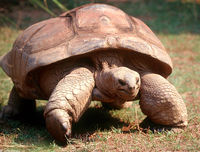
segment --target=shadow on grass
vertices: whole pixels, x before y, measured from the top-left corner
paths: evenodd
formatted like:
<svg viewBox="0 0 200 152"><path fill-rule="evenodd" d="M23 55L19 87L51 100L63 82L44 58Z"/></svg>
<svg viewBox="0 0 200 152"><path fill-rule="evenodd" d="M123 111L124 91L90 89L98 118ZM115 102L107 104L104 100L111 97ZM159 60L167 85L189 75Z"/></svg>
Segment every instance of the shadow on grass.
<svg viewBox="0 0 200 152"><path fill-rule="evenodd" d="M109 114L109 109L106 109L102 107L98 108L92 107L94 108L89 108L81 118L77 124L76 122L73 126L74 135L81 134L91 134L97 131L104 131L108 130L108 131L112 129L113 127L117 129L121 128L125 125L127 125L128 124L124 122L118 118L112 117L110 113Z"/></svg>
<svg viewBox="0 0 200 152"><path fill-rule="evenodd" d="M24 117L20 119L10 120L0 124L1 125L0 130L0 134L4 134L6 136L10 137L14 137L14 142L25 145L30 144L40 146L46 146L50 145L55 142L54 141L54 140L47 131L45 127L45 123L43 115L43 107L37 107L40 109L33 115L28 117ZM122 126L127 125L126 123L117 118L112 117L108 110L103 108L104 107L98 108L93 107L91 108L90 108L85 112L81 118L78 123L73 124L73 129L72 127L73 133L72 138L80 139L87 134L87 136L92 134L97 131L111 130L113 126L115 129L122 128Z"/></svg>
<svg viewBox="0 0 200 152"><path fill-rule="evenodd" d="M54 143L54 139L51 136L47 131L45 127L45 123L43 115L43 106L37 108L40 109L32 116L22 118L19 120L9 120L6 122L0 124L0 135L4 135L9 138L10 136L14 142L18 144L27 145L33 145L39 147L52 147ZM73 133L72 138L80 140L83 142L93 141L89 139L90 136L99 131L108 132L112 131L113 129L122 131L123 133L134 133L139 131L137 127L131 129L126 132L123 131L123 126L130 126L130 123L125 122L119 118L114 117L110 114L109 109L105 109L104 107L91 107L86 111L78 122L78 123L73 124L73 129L72 127ZM160 132L164 130L165 126L156 125L147 118L139 124L140 130L144 132L144 133L148 133L149 131L154 132ZM60 146L66 146L57 142L55 142Z"/></svg>
<svg viewBox="0 0 200 152"><path fill-rule="evenodd" d="M0 135L4 135L6 138L10 139L14 142L18 144L27 145L36 145L40 147L51 145L53 142L53 138L50 136L45 127L45 124L43 116L43 110L39 110L41 111L37 111L34 115L21 117L22 118L9 119L3 122L1 122L0 126Z"/></svg>

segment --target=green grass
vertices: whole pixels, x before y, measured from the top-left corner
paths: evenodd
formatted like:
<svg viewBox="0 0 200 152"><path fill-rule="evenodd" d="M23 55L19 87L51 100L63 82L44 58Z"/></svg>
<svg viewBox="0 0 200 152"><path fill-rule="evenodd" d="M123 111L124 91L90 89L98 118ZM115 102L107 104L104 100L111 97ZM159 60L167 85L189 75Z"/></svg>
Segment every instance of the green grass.
<svg viewBox="0 0 200 152"><path fill-rule="evenodd" d="M187 106L189 121L188 127L182 133L175 133L170 131L166 132L153 132L147 129L144 133L138 126L145 118L140 109L138 101L135 102L132 108L119 110L105 110L98 102L94 102L77 124L73 124L73 138L69 139L69 143L66 147L56 143L46 130L42 113L46 101L37 101L38 110L36 116L32 119L25 121L10 120L5 123L0 122L0 149L8 150L31 151L77 151L81 152L88 151L200 151L200 75L200 26L199 21L195 20L192 8L192 3L183 4L179 2L170 2L156 0L152 1L139 1L120 3L115 3L115 5L121 8L128 13L140 18L144 21L153 29L168 51L174 64L174 69L172 74L168 79L177 88L184 100ZM5 23L0 28L0 55L2 55L10 50L15 39L21 33L21 29L17 29L12 26L4 26L10 23ZM6 105L10 91L13 85L11 81L0 68L0 106ZM48 16L44 12L40 12L40 16L35 17L25 16L22 19L22 27L26 27L33 23ZM200 13L199 5L195 6ZM29 8L31 11L35 8ZM14 18L14 21L18 19Z"/></svg>
<svg viewBox="0 0 200 152"><path fill-rule="evenodd" d="M175 0L171 2L169 2L161 0L149 0L151 1L146 1L142 3L141 1L136 1L138 2L134 3L132 1L118 5L121 8L131 15L139 17L149 25L153 31L155 31L158 33L168 33L179 34L183 32L186 32L199 33L200 31L199 17L200 5L196 5L196 10L198 13L197 19L195 21L195 16L193 12L193 10L194 10L192 1L189 3L181 3L180 0Z"/></svg>

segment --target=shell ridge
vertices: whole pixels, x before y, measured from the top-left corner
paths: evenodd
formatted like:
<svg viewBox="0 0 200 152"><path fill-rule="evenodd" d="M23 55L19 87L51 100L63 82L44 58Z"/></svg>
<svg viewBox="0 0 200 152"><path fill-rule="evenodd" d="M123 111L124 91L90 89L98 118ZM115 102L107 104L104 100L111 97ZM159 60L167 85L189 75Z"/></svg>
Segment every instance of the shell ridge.
<svg viewBox="0 0 200 152"><path fill-rule="evenodd" d="M21 49L22 49L22 54L24 52L24 48L25 46L28 42L29 41L31 40L33 36L37 33L43 28L47 25L45 24L43 25L34 32L33 32L29 38L25 41Z"/></svg>
<svg viewBox="0 0 200 152"><path fill-rule="evenodd" d="M34 51L35 52L31 54L33 54L38 53L42 51L46 51L50 49L58 46L63 44L69 39L70 40L74 38L74 36L69 37L71 38L66 38L64 39L59 43L51 46L51 48L44 48L46 49L42 48Z"/></svg>
<svg viewBox="0 0 200 152"><path fill-rule="evenodd" d="M72 12L69 14L68 15L70 19L70 22L71 28L73 32L73 38L69 39L71 40L78 35L80 34L76 31L78 31L77 28L78 28L77 25L77 21L75 15L76 17L76 12L74 12L76 11Z"/></svg>
<svg viewBox="0 0 200 152"><path fill-rule="evenodd" d="M0 57L0 64L1 68L5 71L8 76L11 77L11 71L14 67L12 63L10 63L11 59L11 54L13 53L9 52L8 53Z"/></svg>

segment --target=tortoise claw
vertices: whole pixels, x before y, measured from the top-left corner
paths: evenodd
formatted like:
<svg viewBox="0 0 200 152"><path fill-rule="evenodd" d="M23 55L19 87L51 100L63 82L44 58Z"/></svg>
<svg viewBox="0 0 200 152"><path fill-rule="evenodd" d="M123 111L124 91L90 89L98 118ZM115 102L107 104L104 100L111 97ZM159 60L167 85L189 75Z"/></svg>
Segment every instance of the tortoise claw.
<svg viewBox="0 0 200 152"><path fill-rule="evenodd" d="M60 109L56 109L51 111L45 116L46 118L46 125L47 129L56 140L61 142L64 143L68 140L65 138L69 138L71 135L71 123L68 115L64 110Z"/></svg>
<svg viewBox="0 0 200 152"><path fill-rule="evenodd" d="M68 122L67 124L66 122L62 124L63 130L65 130L65 137L69 137L67 138L71 137L71 129L69 129Z"/></svg>

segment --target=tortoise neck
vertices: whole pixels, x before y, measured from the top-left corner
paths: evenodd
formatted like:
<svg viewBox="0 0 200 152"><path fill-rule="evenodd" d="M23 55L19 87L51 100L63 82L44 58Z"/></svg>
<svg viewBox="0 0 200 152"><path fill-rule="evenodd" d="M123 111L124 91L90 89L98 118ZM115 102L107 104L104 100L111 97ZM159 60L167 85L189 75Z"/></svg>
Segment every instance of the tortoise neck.
<svg viewBox="0 0 200 152"><path fill-rule="evenodd" d="M104 52L102 53L98 53L94 55L94 59L93 57L96 67L96 69L99 71L103 71L107 69L110 69L122 66L123 65L122 62L123 64L123 59L118 53L112 52Z"/></svg>

